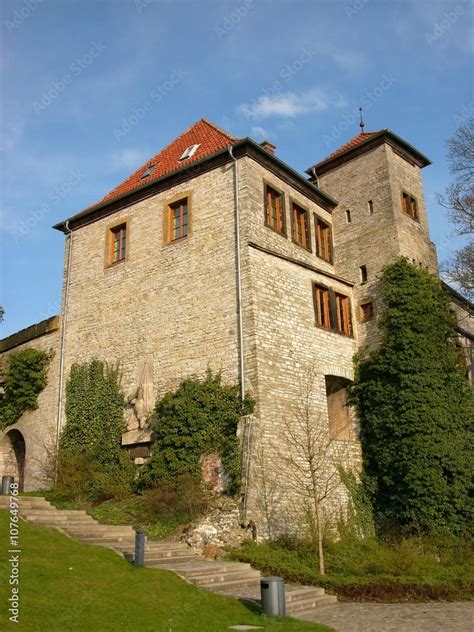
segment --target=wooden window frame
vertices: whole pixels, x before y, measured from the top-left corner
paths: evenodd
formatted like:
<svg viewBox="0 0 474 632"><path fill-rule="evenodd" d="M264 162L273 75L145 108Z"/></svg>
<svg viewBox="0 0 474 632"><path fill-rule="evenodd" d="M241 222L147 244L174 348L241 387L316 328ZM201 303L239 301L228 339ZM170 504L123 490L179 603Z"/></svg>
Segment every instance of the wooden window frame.
<svg viewBox="0 0 474 632"><path fill-rule="evenodd" d="M342 292L326 286L318 282L312 282L313 301L315 316L315 324L318 328L352 338L354 335L354 330L352 316L352 306L350 297ZM342 299L344 301L342 312L338 303ZM321 303L321 292L324 292L325 299Z"/></svg>
<svg viewBox="0 0 474 632"><path fill-rule="evenodd" d="M418 202L417 198L411 193L407 191L402 189L400 193L402 210L403 214L420 223L419 209ZM408 205L406 202L407 199Z"/></svg>
<svg viewBox="0 0 474 632"><path fill-rule="evenodd" d="M190 191L184 191L164 201L164 229L163 227L164 241L165 245L175 244L179 242L187 240L190 236L191 232L192 204L192 197ZM173 208L179 203L186 200L187 206L187 233L175 238L173 236Z"/></svg>
<svg viewBox="0 0 474 632"><path fill-rule="evenodd" d="M307 251L312 253L311 241L311 237L310 214L308 209L292 198L290 198L291 222L292 242ZM297 227L295 210L304 214L305 220L305 236L303 241L307 243L301 243L297 238L297 233L296 229Z"/></svg>
<svg viewBox="0 0 474 632"><path fill-rule="evenodd" d="M316 326L329 331L333 331L333 315L331 307L331 292L330 288L314 281L312 285L313 291L313 297L315 316L315 322ZM321 303L321 293L324 293L323 301ZM327 324L322 323L324 319Z"/></svg>
<svg viewBox="0 0 474 632"><path fill-rule="evenodd" d="M368 322L375 320L376 316L375 302L373 298L368 298L361 301L360 300L359 307L359 322L363 323ZM371 317L367 318L365 318L363 310L363 307L368 304L372 304L372 308L373 312Z"/></svg>
<svg viewBox="0 0 474 632"><path fill-rule="evenodd" d="M283 192L272 184L268 182L264 182L264 222L266 227L270 229L277 234L281 235L286 238L287 236L286 213L285 196ZM280 213L281 230L279 230L269 223L268 219L269 215L267 211L268 198L269 190L271 190L278 194L281 202ZM277 224L278 227L278 221Z"/></svg>
<svg viewBox="0 0 474 632"><path fill-rule="evenodd" d="M130 247L130 223L129 218L125 218L111 225L106 228L105 245L105 267L110 268L125 262L127 260ZM124 256L116 260L114 258L115 235L121 228L125 228L125 249Z"/></svg>
<svg viewBox="0 0 474 632"><path fill-rule="evenodd" d="M314 213L315 236L316 244L316 255L321 259L333 265L333 240L332 225L321 217ZM319 225L323 223L325 227L329 229L328 252L328 258L327 258L321 254L321 246L319 238L320 231L319 230Z"/></svg>

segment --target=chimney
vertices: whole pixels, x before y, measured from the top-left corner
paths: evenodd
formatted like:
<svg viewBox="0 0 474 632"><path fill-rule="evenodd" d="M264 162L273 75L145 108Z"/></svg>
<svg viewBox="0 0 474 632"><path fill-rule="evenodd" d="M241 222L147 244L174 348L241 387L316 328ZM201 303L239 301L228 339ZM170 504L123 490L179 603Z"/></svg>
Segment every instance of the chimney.
<svg viewBox="0 0 474 632"><path fill-rule="evenodd" d="M274 155L276 150L276 146L267 140L265 140L260 143L260 145L261 147L268 152L273 155Z"/></svg>

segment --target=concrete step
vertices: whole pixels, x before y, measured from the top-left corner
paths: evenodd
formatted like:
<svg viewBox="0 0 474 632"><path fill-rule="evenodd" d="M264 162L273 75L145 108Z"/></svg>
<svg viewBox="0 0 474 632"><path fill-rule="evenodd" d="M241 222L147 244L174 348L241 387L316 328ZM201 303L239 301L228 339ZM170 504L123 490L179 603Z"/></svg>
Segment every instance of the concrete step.
<svg viewBox="0 0 474 632"><path fill-rule="evenodd" d="M81 510L61 510L53 508L42 508L30 507L28 508L22 507L22 511L28 515L41 517L42 516L50 516L50 515L66 517L69 516L86 516L91 517L85 511Z"/></svg>
<svg viewBox="0 0 474 632"><path fill-rule="evenodd" d="M20 512L20 514L23 518L32 522L45 522L66 523L78 523L86 525L92 524L96 524L94 520L90 516L82 515L75 515L69 516L50 514L52 515L32 515L29 513Z"/></svg>
<svg viewBox="0 0 474 632"><path fill-rule="evenodd" d="M71 531L80 535L85 535L89 533L106 533L110 534L121 533L128 533L131 535L135 535L133 528L127 525L104 525L94 522L87 524L81 522L75 523L72 520L70 527Z"/></svg>
<svg viewBox="0 0 474 632"><path fill-rule="evenodd" d="M235 571L246 571L253 570L250 564L244 563L222 564L210 562L204 562L200 564L198 563L194 565L188 565L178 570L179 574L190 580L196 576L201 576L210 575L216 573L223 573Z"/></svg>
<svg viewBox="0 0 474 632"><path fill-rule="evenodd" d="M178 568L188 562L196 562L196 557L200 557L192 554L188 556L171 557L165 558L159 561L149 562L145 560L145 565L150 568L162 568L166 570L176 570L176 566ZM180 572L179 570L176 572Z"/></svg>
<svg viewBox="0 0 474 632"><path fill-rule="evenodd" d="M76 536L74 537L83 543L94 544L104 544L125 543L130 545L130 541L135 537L128 534L115 534L110 536L101 536L99 535L82 537Z"/></svg>
<svg viewBox="0 0 474 632"><path fill-rule="evenodd" d="M303 586L298 587L286 586L285 593L285 598L286 602L298 601L298 600L313 596L318 596L326 594L324 588L317 587Z"/></svg>
<svg viewBox="0 0 474 632"><path fill-rule="evenodd" d="M214 584L219 584L231 581L249 579L260 579L260 572L256 570L235 570L231 571L227 571L222 573L215 573L198 576L193 576L189 578L192 583L198 586Z"/></svg>
<svg viewBox="0 0 474 632"><path fill-rule="evenodd" d="M145 560L150 562L164 560L168 558L174 558L183 556L188 557L191 555L200 556L189 549L176 549L171 549L151 550L145 550Z"/></svg>
<svg viewBox="0 0 474 632"><path fill-rule="evenodd" d="M200 584L200 588L217 592L229 592L236 588L248 586L260 585L260 573L258 576L241 579L232 580L228 580L220 582L215 583L211 582Z"/></svg>
<svg viewBox="0 0 474 632"><path fill-rule="evenodd" d="M322 594L324 595L318 595L308 598L286 603L286 610L287 614L297 613L317 608L321 606L333 604L337 602L337 596Z"/></svg>

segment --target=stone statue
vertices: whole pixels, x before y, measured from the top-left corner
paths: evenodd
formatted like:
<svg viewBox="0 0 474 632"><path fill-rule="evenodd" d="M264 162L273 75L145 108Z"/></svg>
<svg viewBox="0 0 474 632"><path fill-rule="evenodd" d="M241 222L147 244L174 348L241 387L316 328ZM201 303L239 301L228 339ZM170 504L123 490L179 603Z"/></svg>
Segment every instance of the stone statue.
<svg viewBox="0 0 474 632"><path fill-rule="evenodd" d="M153 394L153 366L151 358L147 357L144 362L138 386L136 392L127 400L130 408L126 424L127 431L142 429L147 428L147 420L153 410L154 403Z"/></svg>

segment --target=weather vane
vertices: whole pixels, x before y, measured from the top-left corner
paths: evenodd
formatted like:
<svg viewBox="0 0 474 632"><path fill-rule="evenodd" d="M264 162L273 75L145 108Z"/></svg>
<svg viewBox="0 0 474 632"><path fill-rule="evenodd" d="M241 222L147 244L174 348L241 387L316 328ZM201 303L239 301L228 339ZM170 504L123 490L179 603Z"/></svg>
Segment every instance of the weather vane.
<svg viewBox="0 0 474 632"><path fill-rule="evenodd" d="M362 117L362 107L359 107L360 117L360 121L359 125L361 129L361 132L364 133L364 130L365 124Z"/></svg>

